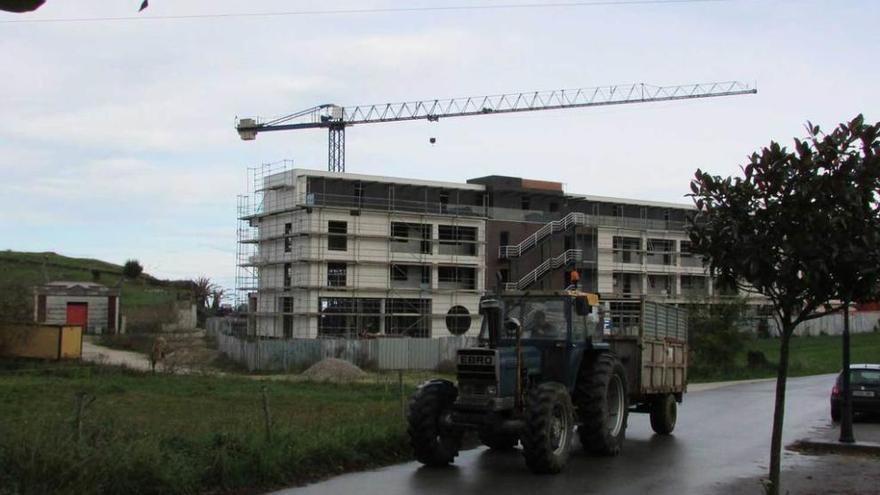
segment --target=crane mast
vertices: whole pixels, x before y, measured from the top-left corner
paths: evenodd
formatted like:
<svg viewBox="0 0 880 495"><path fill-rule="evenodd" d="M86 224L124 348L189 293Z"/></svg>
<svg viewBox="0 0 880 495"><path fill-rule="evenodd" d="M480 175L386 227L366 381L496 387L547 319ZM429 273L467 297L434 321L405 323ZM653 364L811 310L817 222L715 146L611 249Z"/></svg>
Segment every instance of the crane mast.
<svg viewBox="0 0 880 495"><path fill-rule="evenodd" d="M236 128L242 140L254 140L257 134L262 132L320 128L327 128L329 132L328 167L331 172L345 172L345 128L351 125L418 120L437 121L442 118L472 116L610 105L655 102L751 94L757 93L756 87L739 81L728 81L670 86L658 86L641 83L587 88L511 93L485 96L452 98L354 106L346 107L334 104L325 104L306 109L295 113L264 121L256 118L242 118L236 120Z"/></svg>

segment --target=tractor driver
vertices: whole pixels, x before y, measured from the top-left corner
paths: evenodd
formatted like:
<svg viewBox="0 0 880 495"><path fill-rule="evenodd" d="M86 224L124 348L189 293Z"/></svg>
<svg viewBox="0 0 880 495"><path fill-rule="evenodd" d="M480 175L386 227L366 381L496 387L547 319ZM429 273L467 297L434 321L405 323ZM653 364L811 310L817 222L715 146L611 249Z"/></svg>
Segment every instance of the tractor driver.
<svg viewBox="0 0 880 495"><path fill-rule="evenodd" d="M546 320L546 313L542 310L535 310L533 317L532 324L530 325L531 335L532 338L548 338L555 337L557 333L556 328Z"/></svg>

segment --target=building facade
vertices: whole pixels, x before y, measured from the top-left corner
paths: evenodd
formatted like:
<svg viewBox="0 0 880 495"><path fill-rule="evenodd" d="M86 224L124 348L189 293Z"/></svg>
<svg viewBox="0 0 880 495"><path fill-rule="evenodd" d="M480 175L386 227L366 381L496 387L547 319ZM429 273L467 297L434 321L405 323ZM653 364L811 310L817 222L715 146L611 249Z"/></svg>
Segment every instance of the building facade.
<svg viewBox="0 0 880 495"><path fill-rule="evenodd" d="M479 330L478 304L480 295L500 283L507 289L560 289L569 285L572 270L578 271L582 289L597 292L607 301L646 298L674 303L688 303L722 294L710 280L700 257L691 253L684 224L693 207L678 204L567 194L560 183L499 176L478 177L462 184L299 169L255 169L252 195L241 199L237 287L247 298L250 335L280 338L393 336L430 337L477 334Z"/></svg>
<svg viewBox="0 0 880 495"><path fill-rule="evenodd" d="M249 293L249 332L260 336L285 338L390 336L433 337L476 334L479 295L483 292L485 276L485 202L483 186L295 169L266 174L258 180L257 201L240 219L247 224L240 232L240 244L253 246L239 261L246 273L254 274L238 286Z"/></svg>
<svg viewBox="0 0 880 495"><path fill-rule="evenodd" d="M95 334L115 333L118 327L120 311L119 289L107 287L97 283L70 281L56 281L34 288L34 321L41 324L58 325L75 325L82 326L84 332Z"/></svg>
<svg viewBox="0 0 880 495"><path fill-rule="evenodd" d="M467 181L487 188L487 273L500 273L506 288L528 288L561 289L570 284L570 271L578 270L581 288L600 293L604 299L636 299L643 296L672 303L686 303L731 292L712 283L700 257L692 253L685 229L687 217L695 211L687 205L565 193L561 183L497 176L488 176Z"/></svg>

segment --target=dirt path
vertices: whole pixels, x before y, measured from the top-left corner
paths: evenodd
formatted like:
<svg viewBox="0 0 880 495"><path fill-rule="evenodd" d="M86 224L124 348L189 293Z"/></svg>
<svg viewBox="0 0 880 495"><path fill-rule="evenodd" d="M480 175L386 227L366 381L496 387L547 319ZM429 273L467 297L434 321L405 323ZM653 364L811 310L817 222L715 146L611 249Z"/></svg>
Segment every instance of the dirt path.
<svg viewBox="0 0 880 495"><path fill-rule="evenodd" d="M106 365L123 366L133 369L144 371L148 371L151 369L149 360L146 355L136 352L117 350L95 344L87 339L83 339L82 360Z"/></svg>

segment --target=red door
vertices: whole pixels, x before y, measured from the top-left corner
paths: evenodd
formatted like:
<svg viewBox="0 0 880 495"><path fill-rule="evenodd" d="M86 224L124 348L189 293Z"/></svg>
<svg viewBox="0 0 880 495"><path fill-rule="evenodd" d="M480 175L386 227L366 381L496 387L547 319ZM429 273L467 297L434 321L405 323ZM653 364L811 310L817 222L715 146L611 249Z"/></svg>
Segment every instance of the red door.
<svg viewBox="0 0 880 495"><path fill-rule="evenodd" d="M87 326L88 310L88 303L67 303L66 314L67 315L66 322L69 325L77 325L82 326L85 331Z"/></svg>

